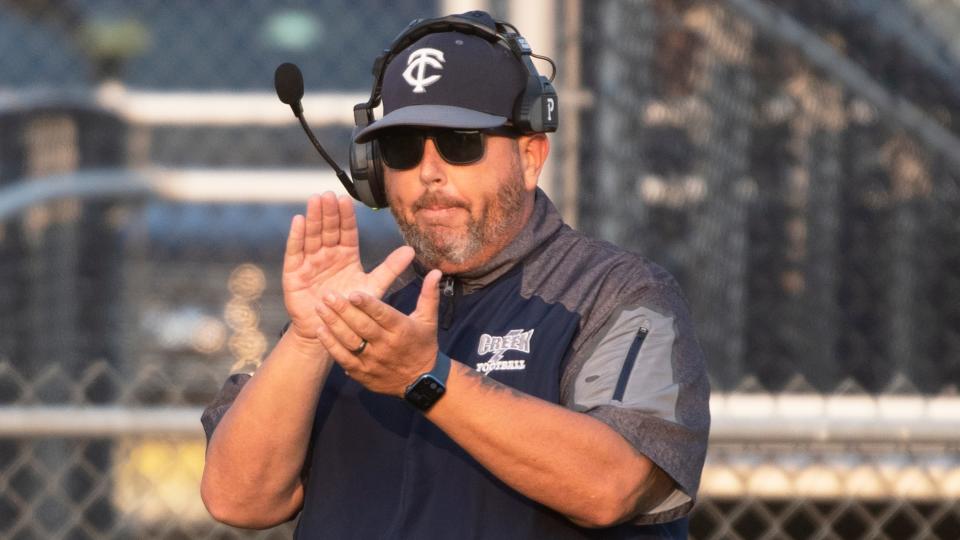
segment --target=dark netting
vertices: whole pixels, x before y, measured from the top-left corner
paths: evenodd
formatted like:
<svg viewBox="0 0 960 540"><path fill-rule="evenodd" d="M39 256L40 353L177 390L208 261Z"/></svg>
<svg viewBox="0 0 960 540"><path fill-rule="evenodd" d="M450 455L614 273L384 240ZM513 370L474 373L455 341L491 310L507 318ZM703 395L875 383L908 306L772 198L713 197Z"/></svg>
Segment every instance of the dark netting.
<svg viewBox="0 0 960 540"><path fill-rule="evenodd" d="M293 523L263 531L241 530L217 524L206 516L204 509L182 494L195 490L192 470L202 459L204 448L202 442L172 438L144 437L129 437L120 440L88 438L0 439L0 462L3 466L3 489L0 493L0 536L13 539L54 538L112 538L125 539L158 538L170 539L233 538L287 539L292 537ZM166 486L163 490L155 489L160 482Z"/></svg>
<svg viewBox="0 0 960 540"><path fill-rule="evenodd" d="M714 499L696 509L690 530L690 538L698 540L712 539L794 538L798 539L815 537L844 539L863 538L931 538L944 539L954 538L960 527L960 505L953 501L933 502L906 502L898 499L861 502L850 500L827 500L814 503L800 500L777 500L754 498Z"/></svg>
<svg viewBox="0 0 960 540"><path fill-rule="evenodd" d="M826 538L955 539L960 522L960 505L955 497L943 496L957 477L956 461L944 456L957 455L956 443L906 446L891 442L880 445L800 443L786 445L745 443L713 445L703 483L712 485L711 495L700 500L691 517L690 537L695 539Z"/></svg>
<svg viewBox="0 0 960 540"><path fill-rule="evenodd" d="M864 28L857 9L837 2L790 2L783 6L806 33L785 40L778 25L761 18L763 3L738 1L727 7L710 2L664 1L602 2L584 12L584 82L593 93L594 113L583 116L589 135L582 138L582 191L597 195L585 198L580 222L584 228L647 255L673 272L690 297L716 390L915 392L930 394L955 391L960 377L960 329L954 292L958 288L960 244L956 217L960 196L960 141L948 130L954 123L938 111L956 112L957 91L938 64L931 66L883 26ZM876 97L906 100L914 109L892 104ZM859 76L871 85L852 84Z"/></svg>

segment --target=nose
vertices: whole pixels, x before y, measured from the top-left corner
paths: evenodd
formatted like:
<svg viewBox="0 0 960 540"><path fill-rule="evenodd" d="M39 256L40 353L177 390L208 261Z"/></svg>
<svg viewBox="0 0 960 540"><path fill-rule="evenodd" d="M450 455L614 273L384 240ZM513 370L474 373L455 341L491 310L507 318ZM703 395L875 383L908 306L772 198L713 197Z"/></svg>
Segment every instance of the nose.
<svg viewBox="0 0 960 540"><path fill-rule="evenodd" d="M424 143L425 145L422 158L420 165L420 179L423 184L427 185L435 183L442 183L446 181L445 172L445 162L439 153L433 140L428 138Z"/></svg>

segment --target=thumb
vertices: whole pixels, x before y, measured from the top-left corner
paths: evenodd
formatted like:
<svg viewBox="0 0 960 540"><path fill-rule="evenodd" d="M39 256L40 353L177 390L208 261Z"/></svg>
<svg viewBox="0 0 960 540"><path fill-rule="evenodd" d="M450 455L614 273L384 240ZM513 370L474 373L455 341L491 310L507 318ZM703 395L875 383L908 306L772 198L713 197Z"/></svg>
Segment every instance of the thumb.
<svg viewBox="0 0 960 540"><path fill-rule="evenodd" d="M439 302L439 284L442 274L440 270L434 269L429 272L424 278L422 288L417 303L416 310L412 315L419 320L433 325L437 325Z"/></svg>
<svg viewBox="0 0 960 540"><path fill-rule="evenodd" d="M414 250L408 246L401 246L388 255L386 259L379 265L371 271L369 275L376 287L385 290L392 284L409 265L414 259Z"/></svg>

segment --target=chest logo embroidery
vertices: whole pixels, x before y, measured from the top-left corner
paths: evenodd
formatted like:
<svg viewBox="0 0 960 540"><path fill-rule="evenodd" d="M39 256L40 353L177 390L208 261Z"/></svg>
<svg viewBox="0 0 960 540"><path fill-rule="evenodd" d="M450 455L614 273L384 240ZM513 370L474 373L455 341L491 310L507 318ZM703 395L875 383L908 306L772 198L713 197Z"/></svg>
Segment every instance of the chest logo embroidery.
<svg viewBox="0 0 960 540"><path fill-rule="evenodd" d="M525 360L521 359L511 360L503 360L506 351L516 351L529 354L531 341L534 330L513 329L503 336L492 336L488 334L481 334L477 351L480 356L493 353L491 359L476 364L476 370L486 375L493 371L511 371L522 370L526 368Z"/></svg>

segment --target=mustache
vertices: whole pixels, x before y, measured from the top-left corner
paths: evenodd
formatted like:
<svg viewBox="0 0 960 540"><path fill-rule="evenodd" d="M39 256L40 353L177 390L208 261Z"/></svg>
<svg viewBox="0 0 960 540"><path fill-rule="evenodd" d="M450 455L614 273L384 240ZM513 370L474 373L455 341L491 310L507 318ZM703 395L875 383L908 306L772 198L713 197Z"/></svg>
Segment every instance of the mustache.
<svg viewBox="0 0 960 540"><path fill-rule="evenodd" d="M467 203L452 196L439 192L426 192L413 203L413 210L415 211L426 208L433 207L446 207L450 208L454 207L463 208L467 208Z"/></svg>

